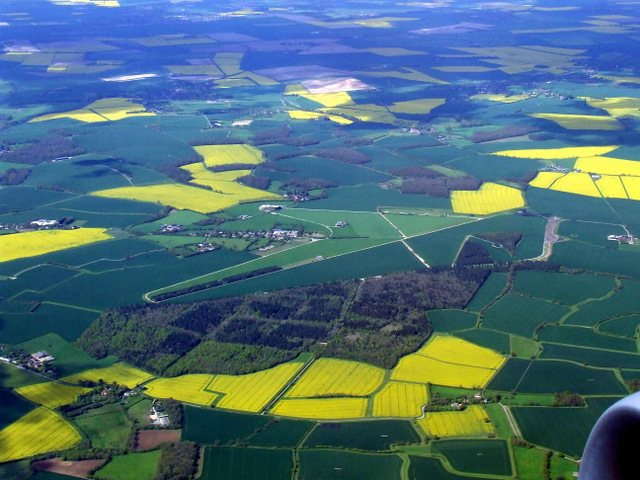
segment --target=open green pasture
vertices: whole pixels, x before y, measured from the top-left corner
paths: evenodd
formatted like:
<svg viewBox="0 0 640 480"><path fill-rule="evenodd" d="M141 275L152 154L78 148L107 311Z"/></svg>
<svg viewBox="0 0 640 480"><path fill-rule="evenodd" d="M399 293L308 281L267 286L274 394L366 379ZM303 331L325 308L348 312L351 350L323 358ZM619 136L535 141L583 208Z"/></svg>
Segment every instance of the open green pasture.
<svg viewBox="0 0 640 480"><path fill-rule="evenodd" d="M17 349L23 349L29 354L44 350L56 358L51 364L59 370L60 376L65 376L80 372L88 369L109 366L115 362L116 358L111 355L99 360L94 359L65 340L57 334L48 334L13 346Z"/></svg>
<svg viewBox="0 0 640 480"><path fill-rule="evenodd" d="M389 213L384 216L399 230L406 236L415 236L471 222L473 219L469 217L442 215L418 214L393 214Z"/></svg>
<svg viewBox="0 0 640 480"><path fill-rule="evenodd" d="M413 207L443 209L450 211L451 207L449 198L431 197L425 195L403 194L398 190L392 189L384 189L378 185L369 184L365 185L349 186L327 189L328 198L310 202L304 208L335 210L366 211L375 211L380 207Z"/></svg>
<svg viewBox="0 0 640 480"><path fill-rule="evenodd" d="M562 316L569 312L568 308L551 302L510 293L500 299L485 312L482 322L483 327L516 334L525 337L531 337L534 333L535 328L545 322L550 323L558 322Z"/></svg>
<svg viewBox="0 0 640 480"><path fill-rule="evenodd" d="M549 260L559 263L567 268L584 269L596 272L600 272L627 275L632 276L636 275L640 264L640 249L634 247L630 250L611 247L597 247L574 241L564 242L554 245L553 253Z"/></svg>
<svg viewBox="0 0 640 480"><path fill-rule="evenodd" d="M348 448L360 450L379 451L388 451L391 445L398 442L419 443L421 439L408 421L378 420L376 421L368 421L319 424L305 441L305 447L329 447Z"/></svg>
<svg viewBox="0 0 640 480"><path fill-rule="evenodd" d="M47 378L9 364L0 361L0 388L12 389L34 384L46 382Z"/></svg>
<svg viewBox="0 0 640 480"><path fill-rule="evenodd" d="M399 238L401 235L399 231L384 218L381 214L370 212L357 212L303 209L297 208L295 209L288 209L283 213L287 217L291 217L307 221L326 226L333 230L333 234L337 237L341 237L341 230L351 227L352 232L351 236L368 237L393 238ZM336 223L341 221L347 223L347 227L335 227Z"/></svg>
<svg viewBox="0 0 640 480"><path fill-rule="evenodd" d="M431 323L434 330L440 332L449 332L457 330L463 330L473 328L476 326L479 317L475 314L461 310L433 310L428 312Z"/></svg>
<svg viewBox="0 0 640 480"><path fill-rule="evenodd" d="M545 466L546 460L546 452L540 449L514 446L514 451L518 476L520 480L538 480ZM565 457L564 458L554 454L550 460L550 478L573 478L573 473L578 471L578 463Z"/></svg>
<svg viewBox="0 0 640 480"><path fill-rule="evenodd" d="M606 239L608 235L625 235L626 233L622 225L616 224L574 220L564 220L558 226L557 233L574 241L585 243L589 244L593 246L614 248L617 246L617 242Z"/></svg>
<svg viewBox="0 0 640 480"><path fill-rule="evenodd" d="M131 453L124 455L116 455L103 467L94 474L96 479L101 480L151 480L156 473L157 465L161 453L160 449L143 453Z"/></svg>
<svg viewBox="0 0 640 480"><path fill-rule="evenodd" d="M520 381L517 391L523 393L552 393L568 391L585 395L623 395L628 392L612 371L590 368L563 361L547 360L535 360Z"/></svg>
<svg viewBox="0 0 640 480"><path fill-rule="evenodd" d="M367 480L373 478L382 478L390 480L401 480L400 469L403 461L398 455L388 454L358 453L338 450L322 449L304 449L299 451L300 467L298 479L303 480L339 478L347 480Z"/></svg>
<svg viewBox="0 0 640 480"><path fill-rule="evenodd" d="M638 327L640 324L640 314L632 314L605 321L597 325L597 332L606 333L628 337L636 337Z"/></svg>
<svg viewBox="0 0 640 480"><path fill-rule="evenodd" d="M315 423L301 420L279 419L276 421L268 424L264 429L260 429L256 434L248 437L245 441L250 445L268 447L293 447L297 446L306 433L315 425Z"/></svg>
<svg viewBox="0 0 640 480"><path fill-rule="evenodd" d="M267 478L275 480L290 480L293 468L293 451L285 449L243 448L231 447L205 447L204 454L203 470L200 479L205 480L232 479L243 480L252 480L260 478Z"/></svg>
<svg viewBox="0 0 640 480"><path fill-rule="evenodd" d="M447 440L432 443L432 453L439 453L445 456L453 468L457 471L468 473L477 474L503 475L507 476L512 474L511 460L508 447L505 440Z"/></svg>
<svg viewBox="0 0 640 480"><path fill-rule="evenodd" d="M467 475L462 475L453 473L446 469L440 459L435 458L409 455L410 463L408 474L410 480L430 480L434 479L443 480L467 480L471 478ZM487 477L477 476L473 476L472 478L476 480L487 480Z"/></svg>
<svg viewBox="0 0 640 480"><path fill-rule="evenodd" d="M352 278L366 277L402 271L419 269L425 267L399 242L395 242L347 254L305 264L301 266L287 269L266 275L228 284L208 290L180 297L179 301L188 301L245 294L260 291L268 291L291 287L302 286L331 281Z"/></svg>
<svg viewBox="0 0 640 480"><path fill-rule="evenodd" d="M98 311L66 307L61 305L49 303L31 304L36 308L28 312L3 312L0 316L0 342L13 343L21 342L50 333L55 333L68 341L74 341L99 315Z"/></svg>
<svg viewBox="0 0 640 480"><path fill-rule="evenodd" d="M40 185L56 185L65 190L80 193L86 193L103 189L130 186L127 173L131 173L130 169L116 166L110 168L107 162L103 165L96 164L92 165L84 165L67 161L62 161L53 163L44 163L34 166L31 173L23 185L36 187ZM165 177L165 182L169 181Z"/></svg>
<svg viewBox="0 0 640 480"><path fill-rule="evenodd" d="M192 441L202 444L226 444L241 440L251 435L258 429L264 429L269 423L271 419L265 416L230 413L209 409L186 406L184 411L185 417L181 440Z"/></svg>
<svg viewBox="0 0 640 480"><path fill-rule="evenodd" d="M132 430L132 425L125 412L119 405L105 405L105 406L94 409L74 419L75 424L88 438L93 448L110 449L108 448L118 449L126 447L128 437Z"/></svg>
<svg viewBox="0 0 640 480"><path fill-rule="evenodd" d="M510 340L509 335L497 331L480 328L473 328L473 329L457 332L455 335L468 341L497 351L501 353L510 353Z"/></svg>
<svg viewBox="0 0 640 480"><path fill-rule="evenodd" d="M10 390L4 388L0 388L0 430L14 422L35 408L36 408L36 405L24 399L20 396ZM3 371L0 371L0 381L4 385Z"/></svg>
<svg viewBox="0 0 640 480"><path fill-rule="evenodd" d="M562 303L566 305L574 305L589 298L600 298L616 288L615 280L611 277L585 274L557 274L533 271L521 270L516 272L513 290L516 292Z"/></svg>
<svg viewBox="0 0 640 480"><path fill-rule="evenodd" d="M541 358L545 358L564 359L591 366L609 368L640 368L640 354L623 353L589 348L583 348L565 345L549 344L545 343Z"/></svg>
<svg viewBox="0 0 640 480"><path fill-rule="evenodd" d="M502 273L497 273L493 272L485 281L475 294L465 309L472 312L479 312L485 308L503 292L506 286L507 280L507 275Z"/></svg>
<svg viewBox="0 0 640 480"><path fill-rule="evenodd" d="M512 335L510 337L510 345L512 354L522 358L528 358L532 357L537 354L541 347L539 343L523 337Z"/></svg>
<svg viewBox="0 0 640 480"><path fill-rule="evenodd" d="M603 412L619 398L607 397L594 397L587 400L588 407L512 407L511 411L525 439L533 443L574 456L580 456L592 427Z"/></svg>
<svg viewBox="0 0 640 480"><path fill-rule="evenodd" d="M538 340L542 342L548 342L596 348L607 350L616 350L626 352L637 353L637 346L635 340L621 338L608 335L603 335L595 332L592 328L566 325L567 326L547 325L538 332Z"/></svg>
<svg viewBox="0 0 640 480"><path fill-rule="evenodd" d="M567 317L563 323L568 325L593 326L605 320L615 318L623 315L640 313L640 306L637 301L640 295L640 282L633 280L622 280L622 288L618 290L612 295L604 299L590 302L581 306L578 311Z"/></svg>

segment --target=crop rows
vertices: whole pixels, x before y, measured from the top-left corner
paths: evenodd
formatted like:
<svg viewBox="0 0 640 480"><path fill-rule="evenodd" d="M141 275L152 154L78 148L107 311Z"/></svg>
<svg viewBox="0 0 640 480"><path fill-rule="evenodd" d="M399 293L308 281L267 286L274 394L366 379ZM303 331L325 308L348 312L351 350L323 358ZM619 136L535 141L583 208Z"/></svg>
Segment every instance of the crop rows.
<svg viewBox="0 0 640 480"><path fill-rule="evenodd" d="M525 204L523 193L518 189L488 182L482 185L480 189L476 191L460 190L451 191L451 201L454 212L460 213L484 215L517 208L523 207Z"/></svg>
<svg viewBox="0 0 640 480"><path fill-rule="evenodd" d="M325 419L330 420L364 418L366 415L368 404L368 398L320 398L316 399L286 399L280 400L270 412L275 415L313 419Z"/></svg>
<svg viewBox="0 0 640 480"><path fill-rule="evenodd" d="M197 153L201 155L204 159L206 166L210 167L229 164L257 164L263 161L262 152L254 147L242 144L235 144L231 145L206 145L193 147Z"/></svg>
<svg viewBox="0 0 640 480"><path fill-rule="evenodd" d="M0 463L16 460L47 452L68 449L77 443L81 438L80 434L65 420L61 416L47 408L40 407L24 416L0 432Z"/></svg>
<svg viewBox="0 0 640 480"><path fill-rule="evenodd" d="M311 366L287 393L286 397L314 397L326 395L361 396L367 396L374 392L383 382L385 373L382 369L365 364L346 360L328 359L323 358L316 361Z"/></svg>
<svg viewBox="0 0 640 480"><path fill-rule="evenodd" d="M425 385L397 382L389 382L384 386L382 390L373 397L373 417L417 417L421 415L422 411L422 406L428 402L428 393Z"/></svg>
<svg viewBox="0 0 640 480"><path fill-rule="evenodd" d="M475 405L471 405L466 410L458 412L443 412L427 413L426 417L417 421L420 427L428 436L439 437L454 436L483 435L493 433L494 429L485 410L481 406Z"/></svg>
<svg viewBox="0 0 640 480"><path fill-rule="evenodd" d="M163 378L155 380L146 385L146 394L154 397L163 398L172 398L176 400L188 403L209 406L214 402L219 395L205 390L214 377L213 375L205 374L190 374L172 378Z"/></svg>

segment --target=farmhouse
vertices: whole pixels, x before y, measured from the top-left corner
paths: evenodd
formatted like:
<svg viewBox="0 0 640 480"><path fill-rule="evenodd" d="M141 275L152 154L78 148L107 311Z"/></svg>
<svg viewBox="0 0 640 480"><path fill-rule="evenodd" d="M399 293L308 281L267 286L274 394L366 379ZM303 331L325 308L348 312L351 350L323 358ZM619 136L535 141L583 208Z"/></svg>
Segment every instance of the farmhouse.
<svg viewBox="0 0 640 480"><path fill-rule="evenodd" d="M38 219L37 220L31 221L30 224L31 226L40 228L53 226L58 224L58 220Z"/></svg>
<svg viewBox="0 0 640 480"><path fill-rule="evenodd" d="M628 244L632 245L635 244L635 239L633 235L609 235L608 234L607 239L613 241L617 241L621 244Z"/></svg>
<svg viewBox="0 0 640 480"><path fill-rule="evenodd" d="M158 405L153 405L150 411L150 418L153 424L161 426L166 427L170 425L170 421L168 415L164 413L164 408Z"/></svg>
<svg viewBox="0 0 640 480"><path fill-rule="evenodd" d="M31 355L31 356L27 364L33 368L41 368L44 363L52 361L56 359L51 355L45 351L39 351Z"/></svg>

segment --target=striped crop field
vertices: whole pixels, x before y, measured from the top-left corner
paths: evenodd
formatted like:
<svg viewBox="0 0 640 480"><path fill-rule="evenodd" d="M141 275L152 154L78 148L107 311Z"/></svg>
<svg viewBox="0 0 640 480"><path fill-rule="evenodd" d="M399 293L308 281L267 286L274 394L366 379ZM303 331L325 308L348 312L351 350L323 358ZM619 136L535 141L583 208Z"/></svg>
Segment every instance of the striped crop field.
<svg viewBox="0 0 640 480"><path fill-rule="evenodd" d="M64 450L72 447L80 441L81 437L74 427L60 415L45 407L39 407L0 431L0 463L26 458L52 451Z"/></svg>
<svg viewBox="0 0 640 480"><path fill-rule="evenodd" d="M640 117L640 99L631 97L612 97L602 98L578 97L584 100L591 107L604 110L613 117L617 118L626 117Z"/></svg>
<svg viewBox="0 0 640 480"><path fill-rule="evenodd" d="M569 130L618 130L622 128L619 122L614 118L609 116L593 115L558 114L548 114L541 113L537 114L530 114L531 117L553 121L562 127Z"/></svg>
<svg viewBox="0 0 640 480"><path fill-rule="evenodd" d="M353 123L353 121L338 115L329 115L311 111L295 110L291 110L287 112L292 119L308 120L325 119L325 118L339 124L344 124L344 125Z"/></svg>
<svg viewBox="0 0 640 480"><path fill-rule="evenodd" d="M489 182L483 184L479 190L475 191L459 190L455 191L451 191L451 202L454 212L461 213L483 215L490 214L502 211L523 207L525 204L523 192L518 189Z"/></svg>
<svg viewBox="0 0 640 480"><path fill-rule="evenodd" d="M270 412L274 415L310 419L335 420L365 418L368 405L368 398L321 398L319 399L281 399Z"/></svg>
<svg viewBox="0 0 640 480"><path fill-rule="evenodd" d="M264 161L264 159L261 151L250 145L238 144L232 144L230 145L212 145L194 146L195 151L202 156L207 167L232 164L258 164Z"/></svg>
<svg viewBox="0 0 640 480"><path fill-rule="evenodd" d="M178 401L199 405L210 406L220 395L205 390L215 376L208 374L188 374L182 376L170 378L162 378L152 381L146 386L145 394L153 397L162 398L172 398Z"/></svg>
<svg viewBox="0 0 640 480"><path fill-rule="evenodd" d="M64 118L68 118L87 123L103 122L108 121L115 121L131 117L146 116L154 116L154 113L145 111L145 107L142 104L134 103L129 99L116 97L103 99L94 102L81 109L58 113L44 115L31 119L30 122L37 122Z"/></svg>
<svg viewBox="0 0 640 480"><path fill-rule="evenodd" d="M40 230L21 233L9 234L0 236L0 262L36 256L97 242L107 240L112 238L105 229L99 228L82 228L71 230Z"/></svg>
<svg viewBox="0 0 640 480"><path fill-rule="evenodd" d="M567 159L571 158L588 157L603 155L612 151L618 148L618 146L589 146L587 147L570 147L543 149L532 149L510 150L505 150L491 153L494 155L504 156L518 158L539 159L548 160Z"/></svg>
<svg viewBox="0 0 640 480"><path fill-rule="evenodd" d="M574 165L574 169L578 169L583 172L600 174L605 175L621 175L640 176L640 162L638 161L598 156L594 157L583 157L578 159Z"/></svg>
<svg viewBox="0 0 640 480"><path fill-rule="evenodd" d="M214 192L200 188L181 184L164 184L158 185L123 187L92 192L93 195L110 198L116 198L169 205L178 209L183 209L204 213L219 211L240 203L232 196Z"/></svg>
<svg viewBox="0 0 640 480"><path fill-rule="evenodd" d="M559 172L550 172L542 171L544 172L539 172L533 180L529 182L529 185L534 187L547 189L551 187L554 183L557 180L565 175L565 173Z"/></svg>
<svg viewBox="0 0 640 480"><path fill-rule="evenodd" d="M386 384L373 398L373 417L397 417L414 418L422 415L422 406L428 402L428 392L425 385L416 384L392 381Z"/></svg>
<svg viewBox="0 0 640 480"><path fill-rule="evenodd" d="M249 412L260 412L276 394L285 387L287 383L305 365L300 362L291 362L276 366L270 369L250 374L234 376L230 375L216 375L205 389L209 391L214 391L223 394L217 403L216 407Z"/></svg>
<svg viewBox="0 0 640 480"><path fill-rule="evenodd" d="M90 388L71 386L66 385L56 382L46 382L27 386L14 389L20 395L34 402L49 408L55 408L73 403L81 395L90 392Z"/></svg>
<svg viewBox="0 0 640 480"><path fill-rule="evenodd" d="M621 180L628 195L629 199L636 200L640 200L640 177L620 177Z"/></svg>
<svg viewBox="0 0 640 480"><path fill-rule="evenodd" d="M324 358L315 361L287 393L285 397L316 397L328 395L341 396L368 396L381 386L385 376L385 371L380 368L353 361Z"/></svg>
<svg viewBox="0 0 640 480"><path fill-rule="evenodd" d="M489 422L489 418L486 412L481 406L476 405L472 405L463 411L455 412L430 412L426 414L425 418L418 420L417 423L427 436L434 437L462 436L485 435L494 433L495 429L493 425Z"/></svg>
<svg viewBox="0 0 640 480"><path fill-rule="evenodd" d="M467 388L483 388L505 361L504 357L491 350L454 337L435 336L423 347L418 352L402 357L390 376L392 380L422 383L428 383Z"/></svg>
<svg viewBox="0 0 640 480"><path fill-rule="evenodd" d="M550 189L563 192L594 197L600 197L600 193L597 188L590 174L578 172L570 172L565 175L554 182Z"/></svg>
<svg viewBox="0 0 640 480"><path fill-rule="evenodd" d="M154 378L153 375L124 363L120 362L107 367L87 370L73 375L62 378L61 380L68 383L79 383L82 381L88 381L97 382L101 380L107 383L116 383L127 387L132 388Z"/></svg>

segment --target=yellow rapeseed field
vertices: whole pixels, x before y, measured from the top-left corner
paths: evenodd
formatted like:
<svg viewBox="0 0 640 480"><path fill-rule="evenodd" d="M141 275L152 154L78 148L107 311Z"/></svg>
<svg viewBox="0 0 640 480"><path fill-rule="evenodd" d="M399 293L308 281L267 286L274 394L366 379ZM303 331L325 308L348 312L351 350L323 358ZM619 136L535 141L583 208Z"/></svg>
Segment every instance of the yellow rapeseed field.
<svg viewBox="0 0 640 480"><path fill-rule="evenodd" d="M231 195L222 194L196 187L180 184L165 184L159 185L124 187L91 192L93 195L110 198L117 198L169 205L178 209L186 209L202 213L206 213L223 210L239 203L239 199Z"/></svg>
<svg viewBox="0 0 640 480"><path fill-rule="evenodd" d="M420 355L430 357L440 361L494 369L499 369L506 360L503 356L494 351L456 337L436 335L419 350L416 353Z"/></svg>
<svg viewBox="0 0 640 480"><path fill-rule="evenodd" d="M90 392L90 388L71 386L66 385L56 382L46 382L22 387L15 389L15 392L35 403L37 403L49 408L55 408L73 403L80 395Z"/></svg>
<svg viewBox="0 0 640 480"><path fill-rule="evenodd" d="M534 187L547 189L551 187L556 180L564 176L566 173L558 172L539 172L533 180L529 182L529 185Z"/></svg>
<svg viewBox="0 0 640 480"><path fill-rule="evenodd" d="M0 262L35 256L101 241L107 240L112 238L105 229L97 228L81 228L73 230L43 230L5 235L0 236Z"/></svg>
<svg viewBox="0 0 640 480"><path fill-rule="evenodd" d="M475 191L467 191L463 190L451 191L451 201L454 212L471 214L484 215L517 208L522 208L525 204L524 196L521 190L514 188L488 182L483 184L479 190Z"/></svg>
<svg viewBox="0 0 640 480"><path fill-rule="evenodd" d="M219 395L205 390L215 376L208 374L188 374L182 376L171 378L161 378L153 381L146 385L146 389L145 393L150 396L160 398L172 398L179 401L194 404L209 406L217 399Z"/></svg>
<svg viewBox="0 0 640 480"><path fill-rule="evenodd" d="M618 146L590 146L588 147L567 147L559 148L537 149L505 150L491 153L495 155L505 156L519 158L539 159L552 160L594 156L603 155L612 151L618 148Z"/></svg>
<svg viewBox="0 0 640 480"><path fill-rule="evenodd" d="M489 422L489 418L486 412L481 406L476 405L472 405L463 411L457 412L431 412L426 414L426 417L417 421L418 424L425 434L432 437L488 435L495 432L494 426Z"/></svg>
<svg viewBox="0 0 640 480"><path fill-rule="evenodd" d="M232 164L256 164L261 163L264 159L261 151L252 146L243 144L233 144L231 145L212 145L194 146L194 150L203 157L207 167Z"/></svg>
<svg viewBox="0 0 640 480"><path fill-rule="evenodd" d="M371 394L382 384L385 374L383 369L358 362L326 358L315 361L287 393L285 397L315 397L327 395L358 396L366 396Z"/></svg>
<svg viewBox="0 0 640 480"><path fill-rule="evenodd" d="M364 122L370 122L390 124L396 124L397 120L395 116L388 111L385 107L371 104L366 104L362 105L345 106L338 108L321 108L320 111L327 113L355 118Z"/></svg>
<svg viewBox="0 0 640 480"><path fill-rule="evenodd" d="M115 121L130 117L147 116L154 116L155 114L151 112L147 112L142 104L132 102L131 100L126 98L115 97L102 99L94 102L81 109L58 113L44 115L32 119L28 122L37 122L63 118L69 118L88 123L111 121Z"/></svg>
<svg viewBox="0 0 640 480"><path fill-rule="evenodd" d="M388 107L390 112L405 114L427 114L431 112L431 110L444 104L447 99L435 98L428 98L426 99L419 99L394 103L394 104Z"/></svg>
<svg viewBox="0 0 640 480"><path fill-rule="evenodd" d="M216 405L217 407L250 412L260 412L268 403L304 365L301 361L282 364L270 369L250 374L234 376L230 375L216 375L206 389L224 394Z"/></svg>
<svg viewBox="0 0 640 480"><path fill-rule="evenodd" d="M624 185L626 191L630 200L640 200L640 177L620 177L620 178Z"/></svg>
<svg viewBox="0 0 640 480"><path fill-rule="evenodd" d="M616 176L606 175L602 175L600 179L596 180L595 183L602 196L606 198L618 198L627 199L628 197L625 189L620 177Z"/></svg>
<svg viewBox="0 0 640 480"><path fill-rule="evenodd" d="M600 193L596 187L589 173L570 172L553 182L555 183L549 189L553 190L582 195L596 197L600 197Z"/></svg>
<svg viewBox="0 0 640 480"><path fill-rule="evenodd" d="M607 116L585 115L563 114L529 114L533 117L552 121L566 129L573 130L618 130L622 128L618 121L615 118Z"/></svg>
<svg viewBox="0 0 640 480"><path fill-rule="evenodd" d="M338 420L362 418L366 416L368 402L368 398L323 398L319 399L286 399L280 400L270 412L271 414L292 417L311 419Z"/></svg>
<svg viewBox="0 0 640 480"><path fill-rule="evenodd" d="M72 447L81 440L81 436L70 423L58 414L45 407L39 407L0 431L0 463L26 458L52 451L64 450Z"/></svg>
<svg viewBox="0 0 640 480"><path fill-rule="evenodd" d="M78 383L86 380L94 382L102 380L106 383L116 382L117 384L132 388L155 377L151 374L121 362L106 367L87 370L73 375L62 378L61 380L68 383Z"/></svg>
<svg viewBox="0 0 640 480"><path fill-rule="evenodd" d="M214 61L223 72L226 75L233 75L241 72L241 62L245 53L239 52L222 52L215 54Z"/></svg>
<svg viewBox="0 0 640 480"><path fill-rule="evenodd" d="M480 100L486 100L504 103L513 103L531 98L529 95L515 95L493 94L478 94L470 97L471 99Z"/></svg>
<svg viewBox="0 0 640 480"><path fill-rule="evenodd" d="M373 417L419 417L422 413L422 406L428 402L428 392L425 385L392 381L386 384L373 398Z"/></svg>
<svg viewBox="0 0 640 480"><path fill-rule="evenodd" d="M598 156L594 157L583 157L578 159L574 165L574 169L578 169L583 172L600 174L603 175L621 175L640 176L640 162L636 161L614 158Z"/></svg>
<svg viewBox="0 0 640 480"><path fill-rule="evenodd" d="M607 113L613 117L619 118L624 117L640 117L640 99L631 97L609 97L602 99L587 97L579 97L586 101L589 106L607 111Z"/></svg>
<svg viewBox="0 0 640 480"><path fill-rule="evenodd" d="M326 107L335 107L355 105L353 101L348 92L334 92L332 93L322 93L312 94L308 93L299 95L303 97L318 103Z"/></svg>
<svg viewBox="0 0 640 480"><path fill-rule="evenodd" d="M314 119L328 119L336 123L341 124L349 124L353 123L353 121L338 115L332 115L322 114L317 112L298 110L291 110L287 112L292 119L299 119L303 120Z"/></svg>

